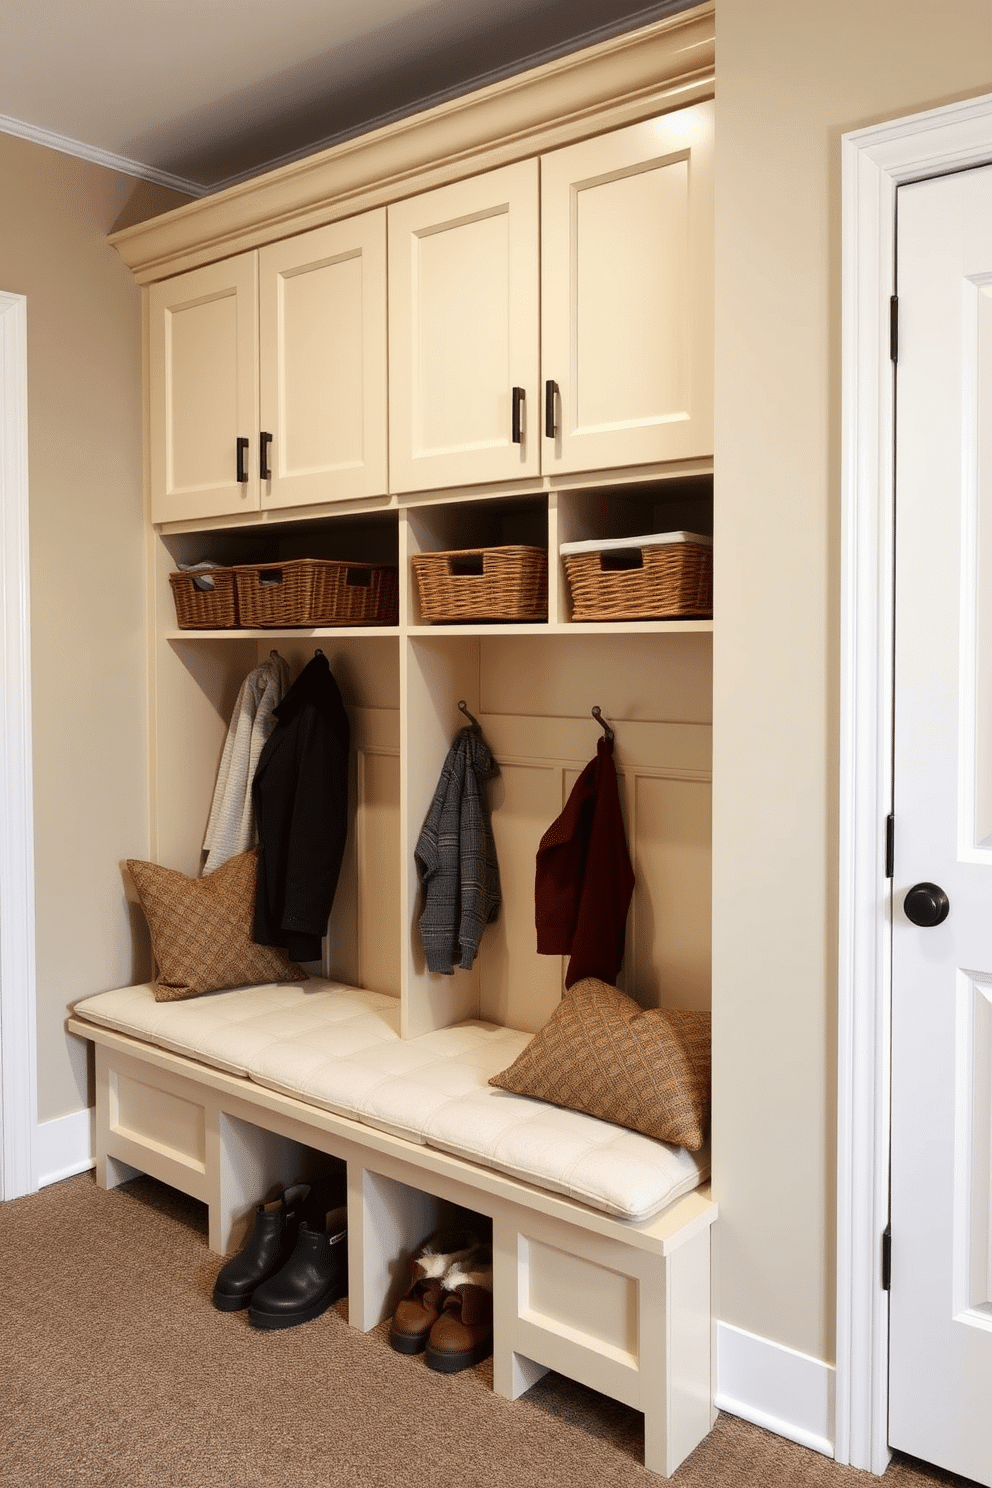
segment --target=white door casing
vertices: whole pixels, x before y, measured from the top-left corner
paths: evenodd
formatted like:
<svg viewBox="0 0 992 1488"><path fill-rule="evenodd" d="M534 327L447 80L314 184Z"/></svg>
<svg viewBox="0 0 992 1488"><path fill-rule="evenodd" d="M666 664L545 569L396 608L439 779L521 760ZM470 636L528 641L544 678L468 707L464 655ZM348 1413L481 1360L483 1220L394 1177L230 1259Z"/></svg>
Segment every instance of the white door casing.
<svg viewBox="0 0 992 1488"><path fill-rule="evenodd" d="M37 1109L36 1078L35 944L28 517L27 382L27 309L25 296L0 292L0 922L0 1199L10 1199L34 1191L34 1137Z"/></svg>
<svg viewBox="0 0 992 1488"><path fill-rule="evenodd" d="M889 1445L992 1486L992 1262L992 559L992 166L902 187L898 205L899 364L897 373L894 819L896 824L893 925L891 1216L894 1243L890 1300ZM917 883L936 883L951 906L938 924L912 923L907 894ZM937 906L935 890L915 889L926 913Z"/></svg>
<svg viewBox="0 0 992 1488"><path fill-rule="evenodd" d="M891 808L892 681L893 467L894 406L888 306L894 289L896 198L898 185L992 161L992 95L850 133L843 137L842 450L842 581L838 1029L836 1459L881 1474L888 1460L888 1298L881 1285L881 1235L886 1223L889 1172L890 894L885 874L885 820Z"/></svg>

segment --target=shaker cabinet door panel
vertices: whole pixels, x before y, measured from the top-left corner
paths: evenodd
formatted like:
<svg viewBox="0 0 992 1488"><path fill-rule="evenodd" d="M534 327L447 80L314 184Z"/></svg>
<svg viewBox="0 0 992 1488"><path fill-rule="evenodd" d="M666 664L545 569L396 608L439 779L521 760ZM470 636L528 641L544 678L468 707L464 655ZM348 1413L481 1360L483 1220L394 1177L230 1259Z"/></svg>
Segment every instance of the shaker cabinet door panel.
<svg viewBox="0 0 992 1488"><path fill-rule="evenodd" d="M386 209L381 209L260 249L260 432L266 436L266 462L271 475L262 481L261 507L280 508L381 495L387 490L386 408Z"/></svg>
<svg viewBox="0 0 992 1488"><path fill-rule="evenodd" d="M392 489L401 492L517 478L539 474L540 442L538 363L539 274L538 269L538 165L533 159L430 192L389 208L390 465Z"/></svg>
<svg viewBox="0 0 992 1488"><path fill-rule="evenodd" d="M149 288L150 331L150 447L152 520L162 522L225 515L258 509L259 497L257 474L257 270L254 252L153 285Z"/></svg>
<svg viewBox="0 0 992 1488"><path fill-rule="evenodd" d="M555 151L542 157L542 377L557 385L554 438L544 438L543 466L546 473L585 470L710 455L712 451L712 162L713 104L704 103Z"/></svg>

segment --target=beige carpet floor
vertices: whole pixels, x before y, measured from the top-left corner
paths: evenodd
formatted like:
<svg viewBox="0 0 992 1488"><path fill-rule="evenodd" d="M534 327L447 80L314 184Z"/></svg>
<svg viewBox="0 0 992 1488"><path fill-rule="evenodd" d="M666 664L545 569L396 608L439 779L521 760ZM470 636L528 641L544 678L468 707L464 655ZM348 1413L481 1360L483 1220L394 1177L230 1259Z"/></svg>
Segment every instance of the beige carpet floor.
<svg viewBox="0 0 992 1488"><path fill-rule="evenodd" d="M399 1356L389 1348L384 1325L365 1336L348 1326L345 1300L312 1323L273 1334L251 1330L244 1314L221 1314L209 1302L218 1260L207 1248L204 1207L144 1177L104 1194L88 1173L0 1207L0 1482L15 1488L291 1488L588 1488L658 1488L660 1480L641 1466L641 1415L558 1376L548 1375L515 1403L492 1394L490 1361L452 1377L435 1374L417 1357ZM873 1479L731 1417L720 1416L715 1429L674 1476L677 1488L856 1488L870 1488ZM964 1482L901 1459L885 1475L884 1488L920 1488Z"/></svg>

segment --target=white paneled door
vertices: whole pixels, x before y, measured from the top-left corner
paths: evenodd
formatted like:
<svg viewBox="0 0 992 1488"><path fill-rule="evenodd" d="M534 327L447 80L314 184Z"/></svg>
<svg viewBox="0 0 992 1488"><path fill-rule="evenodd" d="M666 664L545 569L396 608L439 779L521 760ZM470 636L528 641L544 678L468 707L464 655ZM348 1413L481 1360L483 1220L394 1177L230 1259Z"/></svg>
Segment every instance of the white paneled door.
<svg viewBox="0 0 992 1488"><path fill-rule="evenodd" d="M992 1486L992 471L992 168L986 167L900 188L898 208L899 352L897 370L895 805L892 1038L892 1146L889 1440L893 1447Z"/></svg>

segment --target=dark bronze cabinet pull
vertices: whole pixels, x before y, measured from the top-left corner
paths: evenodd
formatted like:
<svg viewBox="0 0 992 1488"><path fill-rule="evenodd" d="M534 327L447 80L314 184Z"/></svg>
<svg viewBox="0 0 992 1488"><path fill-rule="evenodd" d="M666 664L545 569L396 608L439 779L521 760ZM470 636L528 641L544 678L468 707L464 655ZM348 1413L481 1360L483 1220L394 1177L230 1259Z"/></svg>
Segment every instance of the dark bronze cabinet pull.
<svg viewBox="0 0 992 1488"><path fill-rule="evenodd" d="M236 441L236 479L238 483L247 483L248 479L247 462L247 455L249 444L248 438L238 437Z"/></svg>
<svg viewBox="0 0 992 1488"><path fill-rule="evenodd" d="M273 438L272 434L267 432L260 432L260 451L259 456L260 478L263 482L271 479L271 470L268 463L268 450Z"/></svg>
<svg viewBox="0 0 992 1488"><path fill-rule="evenodd" d="M524 387L514 386L512 390L512 442L518 444L522 442L522 410L526 395Z"/></svg>
<svg viewBox="0 0 992 1488"><path fill-rule="evenodd" d="M559 395L559 389L556 382L547 379L545 386L545 429L546 437L550 439L555 438L557 430L556 413L556 400Z"/></svg>

